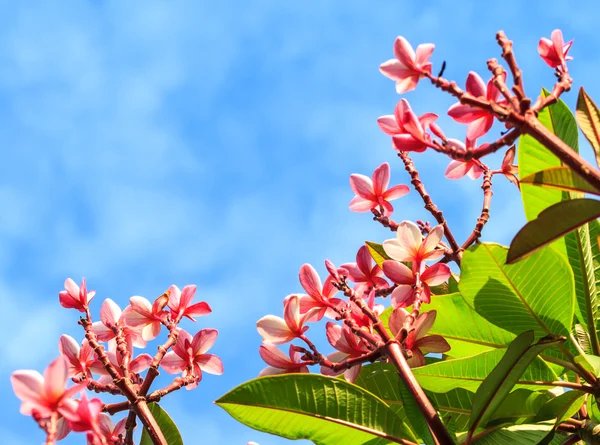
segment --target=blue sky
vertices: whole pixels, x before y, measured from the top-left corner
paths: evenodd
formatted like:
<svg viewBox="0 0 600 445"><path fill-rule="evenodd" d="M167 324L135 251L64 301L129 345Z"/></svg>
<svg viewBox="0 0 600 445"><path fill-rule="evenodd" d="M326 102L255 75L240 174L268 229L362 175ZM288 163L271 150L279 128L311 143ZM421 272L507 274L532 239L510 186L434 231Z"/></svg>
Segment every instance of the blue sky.
<svg viewBox="0 0 600 445"><path fill-rule="evenodd" d="M383 161L391 162L393 183L408 183L388 138L377 128L376 117L391 113L398 99L392 82L379 74L378 65L392 56L393 38L402 34L412 43L435 42L434 71L447 60L446 76L463 85L469 69L487 78L485 61L500 54L493 35L502 28L514 42L530 96L553 83L553 74L537 55L537 41L557 27L575 41L571 70L577 87L583 83L591 96L600 101L600 88L594 84L600 61L597 54L597 9L593 1L579 2L577 11L566 10L563 2L449 2L383 1L376 2L250 2L66 1L60 2L1 2L0 27L0 204L0 295L4 306L0 316L0 387L4 402L0 410L0 436L5 445L42 443L43 436L30 419L20 415L8 380L13 369L43 369L57 354L58 337L64 332L81 339L76 313L59 307L57 296L66 277L87 278L90 289L96 289L95 314L107 296L124 306L130 296L158 297L170 284L198 284L198 297L212 305L213 313L186 328L216 327L221 332L213 351L223 359L226 373L218 378L207 374L197 390L173 395L163 405L180 425L185 443L280 444L286 441L243 427L211 402L238 384L256 376L264 366L257 353L260 340L254 324L263 314L281 314L283 296L301 290L297 278L298 268L307 261L324 273L323 260L351 261L363 240L381 241L392 236L365 216L348 211L350 173L370 174ZM480 183L441 179L448 160L428 153L414 157L429 191L462 241L470 231L480 208ZM492 218L483 239L507 243L523 221L519 196L506 180L495 179ZM454 100L425 84L406 96L415 111L444 113ZM414 192L396 202L396 219L430 219ZM462 138L465 130L442 115L440 122L448 135ZM83 437L72 436L62 443L82 443ZM572 107L576 91L565 98Z"/></svg>

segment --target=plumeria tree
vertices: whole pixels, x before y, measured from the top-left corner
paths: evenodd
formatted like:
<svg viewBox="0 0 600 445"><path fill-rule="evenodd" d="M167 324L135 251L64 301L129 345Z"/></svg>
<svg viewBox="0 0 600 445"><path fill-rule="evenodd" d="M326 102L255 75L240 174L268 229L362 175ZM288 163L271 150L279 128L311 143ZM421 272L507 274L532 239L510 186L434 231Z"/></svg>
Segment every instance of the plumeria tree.
<svg viewBox="0 0 600 445"><path fill-rule="evenodd" d="M72 432L85 432L87 445L122 445L133 444L133 436L138 420L144 426L141 444L177 445L183 443L175 424L157 403L164 397L181 388L192 389L202 380L203 371L219 375L224 371L221 361L216 355L206 353L215 342L218 332L214 329L201 329L193 336L179 326L184 317L193 320L212 311L206 302L192 302L197 288L190 284L181 290L175 284L152 302L141 296L131 297L129 305L123 310L111 299L105 299L101 306L99 321L93 321L90 306L96 291L88 291L85 280L79 286L70 278L65 281L65 289L59 293L59 302L64 308L73 309L81 313L78 323L83 329L82 343L67 335L61 335L58 345L59 356L50 363L42 375L35 370L18 370L11 375L11 382L16 396L22 401L21 413L32 417L46 434L45 445L54 444ZM145 349L164 329L167 341L159 345L154 356L144 353L137 353L135 349ZM151 388L162 367L166 372L176 375L170 384L157 390ZM89 398L87 392L101 393L118 397L120 401L106 403L98 398Z"/></svg>
<svg viewBox="0 0 600 445"><path fill-rule="evenodd" d="M396 82L396 93L405 94L425 82L457 99L447 112L456 123L466 125L464 140L448 138L432 112L417 116L406 99L401 97L392 113L376 120L382 131L391 137L392 147L431 218L427 221L396 220L392 201L410 193L407 185L390 185L390 165L385 161L371 175L351 174L349 183L355 195L349 206L354 212L370 212L375 222L390 230L390 238L358 246L356 261L337 266L326 260L324 278L309 264L302 265L299 275L301 291L283 299L283 317L268 314L256 323L263 341L258 351L267 365L258 378L234 388L216 402L234 418L256 429L291 439L308 439L317 444L543 444L600 443L600 343L598 339L600 290L600 202L588 196L600 194L600 171L579 155L577 123L600 161L600 111L581 88L575 116L559 98L573 85L567 66L572 42L564 43L560 29L539 41L538 54L555 73L557 82L534 99L527 95L511 41L501 31L496 35L504 64L495 59L488 60L489 80L474 72L468 73L465 90L443 77L445 61L435 76L430 60L435 45L422 43L415 50L403 36L395 39L394 57L380 65L381 73ZM434 151L450 159L444 176L452 181L465 177L481 182L482 206L469 237L457 240L442 212L424 186L413 158L423 151ZM508 247L480 241L492 208L492 181L508 179L522 199L527 222ZM487 155L504 151L500 166L489 165ZM317 322L323 324L327 344L314 336ZM498 121L505 127L498 137L489 136Z"/></svg>

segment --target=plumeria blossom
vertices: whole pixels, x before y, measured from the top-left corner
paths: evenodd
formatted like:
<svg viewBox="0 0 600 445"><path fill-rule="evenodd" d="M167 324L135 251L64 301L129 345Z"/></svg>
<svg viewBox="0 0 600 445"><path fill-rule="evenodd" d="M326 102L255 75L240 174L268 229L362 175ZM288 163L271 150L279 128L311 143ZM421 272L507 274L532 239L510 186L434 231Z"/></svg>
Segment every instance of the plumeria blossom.
<svg viewBox="0 0 600 445"><path fill-rule="evenodd" d="M77 404L77 408L73 419L69 419L69 426L71 430L76 432L95 431L98 429L98 424L99 416L102 410L102 402L99 398L88 399L86 393L83 391L81 399Z"/></svg>
<svg viewBox="0 0 600 445"><path fill-rule="evenodd" d="M308 327L303 325L309 320L322 309L316 307L301 315L300 307L300 299L297 295L293 295L284 300L284 318L273 315L268 315L257 321L257 330L262 337L264 343L279 344L284 344L304 334Z"/></svg>
<svg viewBox="0 0 600 445"><path fill-rule="evenodd" d="M206 354L216 340L218 333L217 329L202 329L193 336L183 329L179 329L179 333L177 341L172 350L167 353L161 362L161 366L169 373L174 374L182 372L183 377L190 375L197 377L196 381L186 386L188 390L195 388L202 377L202 371L217 375L223 374L223 365L219 357L213 354Z"/></svg>
<svg viewBox="0 0 600 445"><path fill-rule="evenodd" d="M431 141L431 137L427 132L438 116L433 113L426 113L417 118L406 99L401 99L397 104L394 110L394 115L386 115L378 118L378 124L382 131L392 137L393 144L395 149L401 151L407 151L422 152L427 149Z"/></svg>
<svg viewBox="0 0 600 445"><path fill-rule="evenodd" d="M87 291L85 278L83 278L81 286L78 286L71 278L67 278L64 283L65 290L59 292L59 301L61 305L66 308L74 308L81 312L85 312L89 303L95 295L95 291Z"/></svg>
<svg viewBox="0 0 600 445"><path fill-rule="evenodd" d="M187 285L181 291L177 286L173 285L168 288L169 295L168 306L171 310L174 320L179 321L183 316L195 322L196 320L192 317L196 317L206 315L213 312L207 302L200 302L193 304L191 304L196 291L196 285Z"/></svg>
<svg viewBox="0 0 600 445"><path fill-rule="evenodd" d="M166 319L168 312L163 309L164 305L159 297L152 305L146 298L139 296L134 296L130 298L130 305L123 311L122 318L125 325L140 329L143 340L150 341L157 337L160 333L162 322Z"/></svg>
<svg viewBox="0 0 600 445"><path fill-rule="evenodd" d="M409 188L405 185L397 185L387 189L390 178L390 168L387 162L376 168L371 178L361 174L352 174L350 177L350 184L352 189L356 195L350 203L350 210L357 212L367 212L375 208L382 207L384 216L390 216L393 212L393 207L389 201L397 199L405 195L409 192Z"/></svg>
<svg viewBox="0 0 600 445"><path fill-rule="evenodd" d="M50 363L44 372L43 377L39 372L32 370L20 370L13 372L10 378L14 393L22 401L20 412L25 415L33 415L34 413L42 418L50 417L52 413L58 413L69 419L73 418L78 403L70 397L83 389L86 385L78 384L66 389L68 377L68 366L66 360L62 357L58 357Z"/></svg>
<svg viewBox="0 0 600 445"><path fill-rule="evenodd" d="M307 293L306 295L298 295L300 306L300 313L305 314L311 310L312 316L306 321L319 321L325 316L333 320L337 315L334 309L345 303L341 299L332 297L337 293L338 289L333 285L331 277L328 276L323 286L317 271L309 264L305 264L301 266L299 274L299 280L302 286ZM284 300L284 304L287 299L291 298L291 295Z"/></svg>
<svg viewBox="0 0 600 445"><path fill-rule="evenodd" d="M468 161L462 160L452 160L445 171L445 176L449 179L460 179L466 175L473 179L477 179L482 175L483 171L479 161L473 159ZM467 151L476 151L475 145L475 141L468 139L466 140L466 144L456 139L448 139L446 144L460 152L464 153ZM478 148L484 148L490 144L485 144Z"/></svg>
<svg viewBox="0 0 600 445"><path fill-rule="evenodd" d="M127 418L124 418L115 425L112 420L107 414L101 413L97 420L98 428L98 432L107 443L111 445L120 440L120 437L124 438L126 433L125 427ZM93 438L88 438L87 445L97 445L101 443Z"/></svg>
<svg viewBox="0 0 600 445"><path fill-rule="evenodd" d="M515 146L513 145L506 152L502 162L501 171L509 181L515 185L520 188L519 180L516 175L518 174L518 166L514 165L515 152L516 152Z"/></svg>
<svg viewBox="0 0 600 445"><path fill-rule="evenodd" d="M431 43L417 45L416 54L409 42L404 37L400 36L396 38L394 45L394 51L395 59L391 59L385 62L380 65L380 72L385 76L396 81L396 90L398 95L415 89L420 79L431 72L432 65L429 61L435 46Z"/></svg>
<svg viewBox="0 0 600 445"><path fill-rule="evenodd" d="M387 260L383 262L383 271L392 281L398 285L391 294L391 303L394 308L404 308L414 304L415 298L415 291L416 277L412 269L397 261L391 260ZM447 264L437 263L421 272L420 278L422 289L420 296L420 300L425 303L430 303L431 290L429 287L441 284L447 280L451 274L451 270Z"/></svg>
<svg viewBox="0 0 600 445"><path fill-rule="evenodd" d="M414 270L422 271L425 266L425 261L430 260L435 260L443 256L443 251L435 248L439 245L444 233L442 225L438 225L433 228L425 238L422 237L421 232L416 224L410 221L402 221L398 226L396 234L396 239L384 240L383 247L385 251L392 259L405 262L411 262Z"/></svg>
<svg viewBox="0 0 600 445"><path fill-rule="evenodd" d="M152 362L152 357L146 353L142 353L132 359L129 365L130 372L137 374L146 370ZM122 355L116 351L116 342L110 342L108 345L108 350L105 352L109 361L118 372L118 373L122 375L122 371L121 367L122 361ZM104 384L112 382L112 378L100 360L97 359L89 366L93 373L101 375L97 382Z"/></svg>
<svg viewBox="0 0 600 445"><path fill-rule="evenodd" d="M457 122L467 125L467 139L475 140L482 136L489 131L493 124L494 120L494 115L488 111L472 107L458 102L450 107L447 114ZM468 75L466 83L466 92L475 97L481 97L499 104L506 104L505 99L499 100L500 92L493 83L491 78L487 86L479 75L471 70ZM503 73L504 79L506 79L506 73Z"/></svg>
<svg viewBox="0 0 600 445"><path fill-rule="evenodd" d="M567 54L574 40L572 40L565 44L563 38L562 31L556 28L551 35L551 39L541 38L538 47L538 52L544 61L552 68L557 68L566 69L566 60L572 60L573 58Z"/></svg>
<svg viewBox="0 0 600 445"><path fill-rule="evenodd" d="M361 339L354 334L346 323L342 326L329 321L326 325L326 335L329 342L337 351L332 353L327 356L328 360L337 363L341 362L349 358L358 357L362 356L371 352L363 343ZM358 363L344 371L335 372L326 366L321 366L321 373L325 375L335 376L344 373L344 377L350 382L354 382L359 373L362 365Z"/></svg>
<svg viewBox="0 0 600 445"><path fill-rule="evenodd" d="M373 333L373 325L372 321L354 302L350 302L350 307L351 311L350 314L352 318L356 323L359 327L366 328L369 332ZM386 309L382 304L375 304L375 290L371 290L366 300L366 304L369 309L379 316Z"/></svg>
<svg viewBox="0 0 600 445"><path fill-rule="evenodd" d="M347 278L351 281L355 283L354 290L357 293L362 294L369 289L374 288L384 288L388 287L388 283L383 276L383 272L379 266L375 264L367 246L363 245L357 252L356 263L347 263L340 266L348 272Z"/></svg>
<svg viewBox="0 0 600 445"><path fill-rule="evenodd" d="M270 344L262 344L259 349L259 353L261 357L269 366L265 368L260 372L259 376L272 375L291 373L308 373L309 371L306 363L302 359L302 352L296 350L294 346L290 344L289 352L289 356L287 356L274 345Z"/></svg>
<svg viewBox="0 0 600 445"><path fill-rule="evenodd" d="M428 353L441 353L449 351L451 348L447 341L440 335L425 336L433 325L436 317L437 312L433 310L428 312L422 313L417 317L412 326L414 328L409 333L404 343L404 347L412 352L412 357L406 361L410 367L424 366L426 364L424 355ZM409 312L401 308L397 308L391 313L389 321L389 328L395 337L401 330Z"/></svg>
<svg viewBox="0 0 600 445"><path fill-rule="evenodd" d="M95 360L93 348L89 344L86 338L84 339L80 348L76 340L69 335L63 334L59 340L59 353L67 360L68 366L68 376L81 381L91 377L90 367Z"/></svg>
<svg viewBox="0 0 600 445"><path fill-rule="evenodd" d="M117 336L115 330L123 329L123 333L129 347L145 348L146 342L143 338L140 330L131 326L126 325L122 319L122 312L119 306L111 299L107 297L102 304L100 312L100 321L92 323L92 329L99 341L109 341L113 339Z"/></svg>

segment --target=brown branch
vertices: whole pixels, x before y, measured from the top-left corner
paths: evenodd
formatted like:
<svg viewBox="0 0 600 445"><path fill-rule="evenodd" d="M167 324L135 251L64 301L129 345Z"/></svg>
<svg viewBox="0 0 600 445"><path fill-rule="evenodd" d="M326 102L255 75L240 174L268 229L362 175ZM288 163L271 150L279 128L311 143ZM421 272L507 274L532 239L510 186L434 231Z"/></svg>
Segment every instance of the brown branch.
<svg viewBox="0 0 600 445"><path fill-rule="evenodd" d="M371 210L374 216L373 220L377 221L384 227L388 228L392 231L397 231L398 225L396 222L383 215L380 211L375 208Z"/></svg>
<svg viewBox="0 0 600 445"><path fill-rule="evenodd" d="M147 394L154 380L159 374L158 368L165 355L172 346L176 344L179 333L175 322L171 321L166 324L166 325L169 330L169 334L166 342L158 347L158 351L154 357L139 391L139 395L143 397Z"/></svg>
<svg viewBox="0 0 600 445"><path fill-rule="evenodd" d="M433 202L420 179L418 171L414 168L414 163L406 152L399 151L398 155L405 165L405 169L409 174L411 178L411 183L416 191L421 197L425 205L425 209L429 211L439 224L443 227L445 236L455 257L454 260L460 267L460 247L456 241L444 217L442 212Z"/></svg>
<svg viewBox="0 0 600 445"><path fill-rule="evenodd" d="M493 58L487 61L487 65L492 74L492 82L504 97L511 106L515 112L520 112L520 104L519 99L510 92L504 80L505 76L505 71L503 67L499 65L497 59Z"/></svg>
<svg viewBox="0 0 600 445"><path fill-rule="evenodd" d="M136 415L134 411L130 409L128 415L125 426L126 433L124 439L125 445L134 445L133 438L134 430L136 426Z"/></svg>
<svg viewBox="0 0 600 445"><path fill-rule="evenodd" d="M491 200L493 193L491 189L492 183L492 172L489 170L485 170L483 177L483 182L481 187L483 191L483 204L481 213L477 220L475 227L470 235L460 248L464 250L477 241L481 236L483 228L489 219L489 213Z"/></svg>
<svg viewBox="0 0 600 445"><path fill-rule="evenodd" d="M502 30L496 34L497 43L502 47L502 57L506 62L511 72L514 84L512 89L520 103L520 107L515 111L525 112L528 107L530 102L525 93L522 81L522 72L518 66L512 47L513 42L508 39Z"/></svg>
<svg viewBox="0 0 600 445"><path fill-rule="evenodd" d="M45 445L55 445L56 441L57 432L58 412L52 412L50 417L43 427L45 429L47 434L46 438ZM42 426L41 424L40 422L40 426Z"/></svg>

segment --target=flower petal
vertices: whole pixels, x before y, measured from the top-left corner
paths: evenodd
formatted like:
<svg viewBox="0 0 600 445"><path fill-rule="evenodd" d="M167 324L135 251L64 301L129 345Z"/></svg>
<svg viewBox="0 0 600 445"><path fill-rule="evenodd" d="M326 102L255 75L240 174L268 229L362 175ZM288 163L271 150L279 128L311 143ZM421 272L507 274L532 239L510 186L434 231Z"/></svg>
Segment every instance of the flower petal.
<svg viewBox="0 0 600 445"><path fill-rule="evenodd" d="M273 315L268 315L257 321L257 329L259 333L263 338L263 342L275 344L281 344L286 343L296 337L296 336L288 327L284 319Z"/></svg>
<svg viewBox="0 0 600 445"><path fill-rule="evenodd" d="M360 174L351 174L350 179L350 185L352 189L356 194L364 199L371 200L376 200L373 191L373 184L371 179L364 175Z"/></svg>
<svg viewBox="0 0 600 445"><path fill-rule="evenodd" d="M388 163L384 161L384 163L377 167L374 172L372 178L373 188L375 196L381 196L387 188L389 184L390 176L390 168Z"/></svg>
<svg viewBox="0 0 600 445"><path fill-rule="evenodd" d="M183 371L187 366L187 361L183 360L179 355L172 351L168 351L165 355L163 359L160 364L163 369L167 372L171 374L177 374Z"/></svg>
<svg viewBox="0 0 600 445"><path fill-rule="evenodd" d="M224 370L222 362L220 358L213 354L203 354L196 356L194 361L203 371L215 375L219 375L223 374Z"/></svg>
<svg viewBox="0 0 600 445"><path fill-rule="evenodd" d="M194 355L203 354L211 348L215 342L218 335L218 329L210 329L206 328L208 329L203 329L194 335L192 342L192 350Z"/></svg>
<svg viewBox="0 0 600 445"><path fill-rule="evenodd" d="M413 304L414 300L414 288L410 285L398 285L394 290L391 295L391 303L394 308L404 308L409 306Z"/></svg>
<svg viewBox="0 0 600 445"><path fill-rule="evenodd" d="M398 335L406 319L409 314L409 312L402 308L395 308L389 318L388 322L388 326L390 330L394 336Z"/></svg>
<svg viewBox="0 0 600 445"><path fill-rule="evenodd" d="M437 263L432 266L428 268L423 272L421 276L421 280L425 283L430 286L435 286L443 283L449 278L451 274L451 270L447 264Z"/></svg>
<svg viewBox="0 0 600 445"><path fill-rule="evenodd" d="M450 344L440 335L432 335L419 339L414 345L419 348L423 354L432 353L443 353L449 351L451 348Z"/></svg>
<svg viewBox="0 0 600 445"><path fill-rule="evenodd" d="M378 118L377 122L381 130L385 133L391 136L400 132L401 131L397 123L394 115L386 115Z"/></svg>

